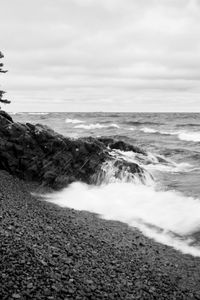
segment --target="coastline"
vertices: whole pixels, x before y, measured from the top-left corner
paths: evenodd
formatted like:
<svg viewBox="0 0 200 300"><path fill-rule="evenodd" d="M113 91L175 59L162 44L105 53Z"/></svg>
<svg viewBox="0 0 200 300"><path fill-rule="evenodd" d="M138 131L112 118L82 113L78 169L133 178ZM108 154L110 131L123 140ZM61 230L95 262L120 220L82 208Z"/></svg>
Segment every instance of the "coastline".
<svg viewBox="0 0 200 300"><path fill-rule="evenodd" d="M137 229L128 227L128 225L115 221L107 221L92 213L59 207L30 195L30 191L34 191L37 186L26 183L10 175L4 171L0 171L1 226L0 224L1 242L0 293L3 299L200 299L199 283L200 275L200 258L189 255L185 255L167 246L159 244L143 236Z"/></svg>

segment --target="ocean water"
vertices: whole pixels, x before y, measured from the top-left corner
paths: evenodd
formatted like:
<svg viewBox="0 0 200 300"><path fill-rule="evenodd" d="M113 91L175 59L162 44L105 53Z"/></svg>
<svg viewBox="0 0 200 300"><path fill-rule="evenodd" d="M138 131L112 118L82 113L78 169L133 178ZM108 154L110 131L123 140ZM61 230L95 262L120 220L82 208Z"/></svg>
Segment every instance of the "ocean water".
<svg viewBox="0 0 200 300"><path fill-rule="evenodd" d="M14 120L20 122L41 123L49 126L61 134L75 138L89 136L97 137L104 136L110 136L140 147L149 154L145 156L130 152L114 151L113 155L122 157L127 160L136 162L145 169L149 175L143 182L126 180L126 175L120 180L115 180L112 175L112 166L107 166L107 180L100 186L90 186L77 182L57 193L46 195L45 200L54 202L63 207L69 207L81 210L86 210L97 213L103 218L122 221L142 231L145 235L154 239L159 242L173 247L183 252L196 256L200 256L200 114L195 113L76 113L17 113L12 115Z"/></svg>

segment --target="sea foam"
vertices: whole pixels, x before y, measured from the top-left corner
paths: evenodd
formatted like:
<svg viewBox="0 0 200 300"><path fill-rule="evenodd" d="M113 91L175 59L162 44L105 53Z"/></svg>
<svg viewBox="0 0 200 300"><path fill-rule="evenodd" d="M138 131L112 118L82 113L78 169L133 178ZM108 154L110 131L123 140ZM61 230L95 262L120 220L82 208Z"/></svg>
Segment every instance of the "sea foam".
<svg viewBox="0 0 200 300"><path fill-rule="evenodd" d="M27 114L32 115L47 115L50 113L48 112L30 112Z"/></svg>
<svg viewBox="0 0 200 300"><path fill-rule="evenodd" d="M146 133L156 133L160 131L150 128L146 127L142 128L139 130L142 131Z"/></svg>
<svg viewBox="0 0 200 300"><path fill-rule="evenodd" d="M196 256L200 256L200 247L192 245L194 241L190 235L200 229L200 200L190 197L186 197L173 191L158 191L153 187L140 184L136 184L129 182L113 182L109 184L104 184L100 186L90 186L82 183L76 182L60 192L53 193L45 196L47 201L53 202L62 207L67 207L79 210L86 210L98 214L103 218L110 220L117 220L128 224L139 229L143 234L159 242L173 247L182 252Z"/></svg>
<svg viewBox="0 0 200 300"><path fill-rule="evenodd" d="M135 163L139 165L148 171L157 171L174 173L185 172L185 173L190 172L197 168L194 166L186 162L183 162L177 163L161 155L158 155L148 152L145 155L141 153L137 153L132 151L130 151L112 150L111 154L119 158L123 158L125 160L129 162Z"/></svg>
<svg viewBox="0 0 200 300"><path fill-rule="evenodd" d="M178 134L178 136L180 140L191 141L196 142L200 142L200 132L182 132Z"/></svg>
<svg viewBox="0 0 200 300"><path fill-rule="evenodd" d="M162 156L149 153L143 154L130 151L126 152L114 149L111 153L113 160L104 163L96 181L96 185L89 185L78 182L72 184L67 188L52 194L45 195L46 200L55 203L59 206L73 208L79 210L86 210L98 214L103 218L110 220L117 220L128 224L139 229L146 236L152 238L156 241L173 247L182 252L196 256L200 256L200 245L193 245L196 241L192 238L192 234L200 230L200 200L192 197L188 197L174 191L163 191L157 187L149 171L153 166L158 165L168 168L167 171L180 168L188 168L188 165L179 165L169 160ZM120 168L120 174L116 175L116 167L114 163L115 159L136 163L144 170L142 174L143 180L139 174L131 174L128 169Z"/></svg>
<svg viewBox="0 0 200 300"><path fill-rule="evenodd" d="M77 119L74 119L68 118L64 121L67 123L77 124L80 123L84 123L85 121Z"/></svg>
<svg viewBox="0 0 200 300"><path fill-rule="evenodd" d="M88 130L95 129L110 128L120 128L117 124L111 123L113 124L103 125L105 124L95 123L97 124L93 124L83 125L85 124L76 125L75 128L85 129Z"/></svg>
<svg viewBox="0 0 200 300"><path fill-rule="evenodd" d="M200 132L196 132L182 131L167 131L157 130L152 128L144 127L139 130L145 133L150 133L155 134L157 133L163 135L177 135L178 139L185 141L187 141L200 142Z"/></svg>

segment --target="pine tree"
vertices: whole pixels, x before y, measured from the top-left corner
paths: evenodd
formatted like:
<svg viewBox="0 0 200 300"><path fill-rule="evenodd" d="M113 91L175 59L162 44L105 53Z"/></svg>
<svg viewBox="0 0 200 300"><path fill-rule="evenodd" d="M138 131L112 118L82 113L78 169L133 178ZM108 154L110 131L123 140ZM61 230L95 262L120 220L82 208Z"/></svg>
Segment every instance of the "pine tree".
<svg viewBox="0 0 200 300"><path fill-rule="evenodd" d="M10 101L6 99L2 99L5 92L1 90L0 91L0 102L5 104L9 104L10 102ZM4 73L8 72L2 69L3 67L3 63L0 63L0 73ZM4 57L2 53L1 52L0 50L0 59L2 59Z"/></svg>

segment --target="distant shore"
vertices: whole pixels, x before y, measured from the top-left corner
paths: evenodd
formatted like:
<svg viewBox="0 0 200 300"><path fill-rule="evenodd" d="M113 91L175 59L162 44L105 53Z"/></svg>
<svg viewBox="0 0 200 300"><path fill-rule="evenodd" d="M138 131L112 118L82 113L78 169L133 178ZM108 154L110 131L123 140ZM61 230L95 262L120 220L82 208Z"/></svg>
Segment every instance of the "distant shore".
<svg viewBox="0 0 200 300"><path fill-rule="evenodd" d="M1 170L0 188L1 216L0 228L1 238L0 289L1 299L143 299L200 299L199 281L200 277L200 258L195 258L189 255L185 255L166 246L157 243L141 235L139 231L119 222L103 220L91 213L59 208L55 205L36 198L30 195L30 190L34 191L36 187L14 178Z"/></svg>

